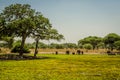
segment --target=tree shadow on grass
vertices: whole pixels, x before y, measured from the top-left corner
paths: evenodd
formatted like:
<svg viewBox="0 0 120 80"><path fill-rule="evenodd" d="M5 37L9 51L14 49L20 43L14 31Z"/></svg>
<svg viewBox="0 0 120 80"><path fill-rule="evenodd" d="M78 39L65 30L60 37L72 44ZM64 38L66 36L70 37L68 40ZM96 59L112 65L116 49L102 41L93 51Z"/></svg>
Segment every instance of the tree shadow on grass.
<svg viewBox="0 0 120 80"><path fill-rule="evenodd" d="M21 58L19 55L15 54L0 54L0 60L4 61L5 60L36 60L40 59L38 60L47 59L53 59L55 57L51 57L41 56L36 57L28 55L23 55Z"/></svg>

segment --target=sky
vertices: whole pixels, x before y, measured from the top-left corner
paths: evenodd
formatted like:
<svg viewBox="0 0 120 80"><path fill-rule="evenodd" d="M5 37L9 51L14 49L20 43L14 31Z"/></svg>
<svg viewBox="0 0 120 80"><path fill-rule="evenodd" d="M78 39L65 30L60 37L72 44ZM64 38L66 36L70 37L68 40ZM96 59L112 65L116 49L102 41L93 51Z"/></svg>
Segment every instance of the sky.
<svg viewBox="0 0 120 80"><path fill-rule="evenodd" d="M103 37L107 35L109 33L116 33L120 35L120 0L0 0L0 13L4 8L4 7L8 6L11 4L19 3L22 4L29 4L32 6L30 7L34 9L37 11L41 12L45 17L49 18L50 21L53 27L53 28L57 29L59 33L63 34L65 38L66 39L61 42L70 43L77 43L79 40L89 36L96 36ZM27 38L27 42L31 42L34 40L28 39Z"/></svg>

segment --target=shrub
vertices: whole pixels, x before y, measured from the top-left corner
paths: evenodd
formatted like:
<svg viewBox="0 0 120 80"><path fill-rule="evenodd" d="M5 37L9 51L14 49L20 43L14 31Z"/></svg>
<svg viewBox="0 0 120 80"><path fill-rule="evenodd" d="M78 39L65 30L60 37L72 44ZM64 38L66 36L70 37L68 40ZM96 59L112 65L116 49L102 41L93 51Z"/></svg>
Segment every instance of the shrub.
<svg viewBox="0 0 120 80"><path fill-rule="evenodd" d="M20 51L20 45L18 44L16 45L15 45L11 51L11 52L15 53L19 53ZM23 49L23 53L30 53L30 52L29 48L25 45Z"/></svg>
<svg viewBox="0 0 120 80"><path fill-rule="evenodd" d="M89 44L84 44L83 47L88 50L93 49L93 46L92 45L88 43Z"/></svg>

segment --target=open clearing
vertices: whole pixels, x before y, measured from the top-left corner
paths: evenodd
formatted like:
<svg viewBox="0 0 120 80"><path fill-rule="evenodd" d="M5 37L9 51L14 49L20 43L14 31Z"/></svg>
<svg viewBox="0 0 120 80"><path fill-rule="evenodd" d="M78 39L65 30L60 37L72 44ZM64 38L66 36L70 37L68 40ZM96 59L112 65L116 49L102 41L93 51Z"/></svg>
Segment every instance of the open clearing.
<svg viewBox="0 0 120 80"><path fill-rule="evenodd" d="M109 55L111 56L105 55L99 55L101 54L93 55L87 55L89 54L83 55L62 55L44 54L40 54L37 56L42 56L47 58L42 59L30 60L1 60L0 63L0 80L120 80L120 55Z"/></svg>

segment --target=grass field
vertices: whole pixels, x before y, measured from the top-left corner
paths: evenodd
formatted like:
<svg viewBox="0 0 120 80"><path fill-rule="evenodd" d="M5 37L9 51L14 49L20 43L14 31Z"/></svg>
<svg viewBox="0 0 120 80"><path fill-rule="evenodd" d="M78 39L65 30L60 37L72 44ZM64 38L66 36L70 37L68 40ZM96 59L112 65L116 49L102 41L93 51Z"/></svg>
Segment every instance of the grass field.
<svg viewBox="0 0 120 80"><path fill-rule="evenodd" d="M120 55L114 56L116 55L109 55L111 56L105 55L54 55L50 54L48 55L42 54L37 56L43 56L47 57L43 59L29 60L17 60L19 61L13 60L6 60L0 61L0 80L120 80Z"/></svg>

